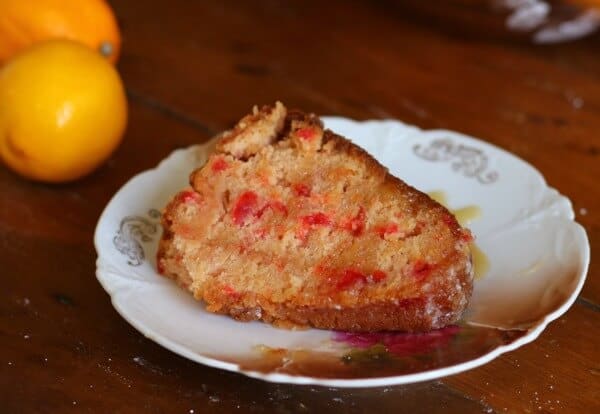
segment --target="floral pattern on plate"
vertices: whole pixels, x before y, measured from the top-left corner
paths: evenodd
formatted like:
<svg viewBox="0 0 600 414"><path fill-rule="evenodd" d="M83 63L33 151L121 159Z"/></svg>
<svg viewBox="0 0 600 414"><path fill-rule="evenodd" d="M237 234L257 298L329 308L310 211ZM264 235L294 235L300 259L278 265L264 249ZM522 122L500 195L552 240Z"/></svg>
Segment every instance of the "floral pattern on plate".
<svg viewBox="0 0 600 414"><path fill-rule="evenodd" d="M468 361L499 347L510 343L526 334L523 330L505 330L465 325L454 325L442 329L424 333L411 333L391 332L369 333L334 332L331 337L331 349L318 351L303 349L272 348L262 344L255 347L255 355L249 358L233 359L221 355L218 358L237 364L244 370L267 374L272 372L296 376L308 376L321 379L357 379L394 377L444 368Z"/></svg>

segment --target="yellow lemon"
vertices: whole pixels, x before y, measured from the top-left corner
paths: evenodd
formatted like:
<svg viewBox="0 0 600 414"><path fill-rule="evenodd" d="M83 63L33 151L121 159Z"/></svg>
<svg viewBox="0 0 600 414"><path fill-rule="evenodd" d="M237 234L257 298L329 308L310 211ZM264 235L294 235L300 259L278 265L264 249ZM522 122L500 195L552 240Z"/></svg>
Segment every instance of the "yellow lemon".
<svg viewBox="0 0 600 414"><path fill-rule="evenodd" d="M125 130L127 115L127 104L123 85L117 72L112 65L96 52L78 43L67 40L50 40L33 46L18 54L0 69L0 157L11 168L22 175L32 179L49 182L62 182L77 179L89 173L105 161L119 144Z"/></svg>

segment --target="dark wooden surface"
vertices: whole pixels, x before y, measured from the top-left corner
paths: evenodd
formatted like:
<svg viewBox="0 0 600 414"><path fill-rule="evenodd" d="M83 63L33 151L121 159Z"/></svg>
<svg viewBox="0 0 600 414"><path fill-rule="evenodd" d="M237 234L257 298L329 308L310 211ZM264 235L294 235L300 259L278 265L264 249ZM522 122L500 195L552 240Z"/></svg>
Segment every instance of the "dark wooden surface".
<svg viewBox="0 0 600 414"><path fill-rule="evenodd" d="M176 412L457 412L600 412L600 267L593 261L583 293L568 313L555 322L534 342L477 369L438 381L407 386L354 390L270 384L195 364L165 350L139 334L118 315L95 277L95 253L92 242L93 229L103 208L115 191L135 173L153 166L174 149L200 142L232 123L255 103L269 103L279 99L289 105L322 114L333 114L361 119L393 117L426 128L447 128L480 137L517 154L541 170L550 184L572 199L578 220L587 229L594 252L600 245L600 35L573 43L540 47L495 33L492 37L480 23L436 18L436 25L424 14L397 2L215 1L155 1L113 0L125 40L119 68L128 90L130 109L129 128L122 146L101 169L78 183L50 186L27 182L0 166L0 405L0 412Z"/></svg>

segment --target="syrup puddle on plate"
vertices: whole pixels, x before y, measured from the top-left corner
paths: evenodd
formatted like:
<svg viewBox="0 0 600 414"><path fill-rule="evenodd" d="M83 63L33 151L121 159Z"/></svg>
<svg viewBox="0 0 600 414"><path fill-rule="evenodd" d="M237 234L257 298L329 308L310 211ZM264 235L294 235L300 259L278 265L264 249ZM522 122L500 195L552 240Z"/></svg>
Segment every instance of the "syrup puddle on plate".
<svg viewBox="0 0 600 414"><path fill-rule="evenodd" d="M428 193L427 193L431 198L445 207L454 215L461 226L466 226L476 219L480 218L482 214L480 206L473 205L467 206L453 210L448 207L447 200L447 194L443 191L433 191ZM488 272L490 265L489 260L483 251L473 242L470 245L472 255L474 270L475 281L481 279Z"/></svg>

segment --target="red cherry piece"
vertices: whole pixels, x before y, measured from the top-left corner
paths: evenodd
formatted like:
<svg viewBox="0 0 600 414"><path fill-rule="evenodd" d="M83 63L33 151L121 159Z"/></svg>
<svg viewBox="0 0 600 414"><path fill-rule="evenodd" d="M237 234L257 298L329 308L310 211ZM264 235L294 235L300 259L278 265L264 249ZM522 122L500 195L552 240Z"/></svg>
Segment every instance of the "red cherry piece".
<svg viewBox="0 0 600 414"><path fill-rule="evenodd" d="M418 260L413 264L412 271L412 275L418 280L422 280L429 276L433 269L432 265L422 260Z"/></svg>
<svg viewBox="0 0 600 414"><path fill-rule="evenodd" d="M338 289L346 289L354 285L359 282L366 282L366 275L354 269L345 269L338 280L336 285Z"/></svg>
<svg viewBox="0 0 600 414"><path fill-rule="evenodd" d="M258 209L258 197L255 192L250 191L246 191L239 196L236 202L232 211L233 222L239 226L246 224L248 218L256 214Z"/></svg>
<svg viewBox="0 0 600 414"><path fill-rule="evenodd" d="M386 278L387 274L380 270L374 270L371 274L367 275L362 272L355 269L346 269L340 275L336 285L337 289L346 289L359 283L376 283L380 282Z"/></svg>
<svg viewBox="0 0 600 414"><path fill-rule="evenodd" d="M398 225L395 223L389 223L385 225L378 226L375 228L375 232L379 234L379 235L382 239L385 238L385 235L390 234L397 233L399 230Z"/></svg>
<svg viewBox="0 0 600 414"><path fill-rule="evenodd" d="M296 238L304 242L306 242L309 232L311 227L318 226L327 226L332 224L331 219L325 214L321 212L316 213L300 217L301 226L297 229L296 234Z"/></svg>
<svg viewBox="0 0 600 414"><path fill-rule="evenodd" d="M212 163L211 168L211 169L214 173L218 173L222 171L223 171L229 167L229 163L224 159L222 158L218 158Z"/></svg>
<svg viewBox="0 0 600 414"><path fill-rule="evenodd" d="M200 202L201 199L200 194L194 191L190 190L186 190L179 193L178 197L177 197L180 202L187 203L196 202Z"/></svg>
<svg viewBox="0 0 600 414"><path fill-rule="evenodd" d="M373 282L379 282L383 280L387 277L387 274L384 272L380 270L374 270L371 275L371 280L372 278Z"/></svg>
<svg viewBox="0 0 600 414"><path fill-rule="evenodd" d="M319 225L324 226L331 224L331 219L325 214L321 212L312 214L301 217L302 224L306 226L315 226Z"/></svg>
<svg viewBox="0 0 600 414"><path fill-rule="evenodd" d="M310 187L305 184L301 183L298 183L293 185L294 192L299 196L305 197L309 197L311 193L311 191Z"/></svg>
<svg viewBox="0 0 600 414"><path fill-rule="evenodd" d="M314 139L316 134L314 129L310 127L305 127L297 130L296 133L299 138L304 140L306 141L310 141Z"/></svg>
<svg viewBox="0 0 600 414"><path fill-rule="evenodd" d="M265 213L267 209L270 209L275 212L278 212L286 216L287 216L288 212L287 208L284 204L279 201L270 201L270 202L266 204L255 213L256 218L260 218Z"/></svg>
<svg viewBox="0 0 600 414"><path fill-rule="evenodd" d="M222 289L225 294L230 297L234 298L238 298L240 295L240 293L234 289L231 285L227 284L225 285L224 285Z"/></svg>

